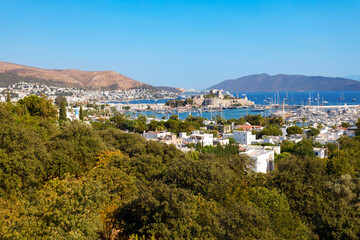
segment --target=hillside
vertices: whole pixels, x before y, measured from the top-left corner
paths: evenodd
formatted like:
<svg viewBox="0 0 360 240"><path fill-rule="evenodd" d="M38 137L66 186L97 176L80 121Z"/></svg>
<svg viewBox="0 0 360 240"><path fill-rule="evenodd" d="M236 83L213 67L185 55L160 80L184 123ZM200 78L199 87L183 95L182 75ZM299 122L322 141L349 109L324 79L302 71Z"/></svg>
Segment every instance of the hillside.
<svg viewBox="0 0 360 240"><path fill-rule="evenodd" d="M124 90L134 88L153 88L152 86L139 82L113 71L84 71L71 69L65 70L53 70L37 68L4 62L0 62L0 81L4 86L4 82L10 82L28 79L31 82L39 82L43 83L46 82L64 86L79 87L90 89L119 89Z"/></svg>
<svg viewBox="0 0 360 240"><path fill-rule="evenodd" d="M266 74L255 74L253 75L246 76L236 79L230 80L226 80L218 84L211 86L210 89L221 89L233 92L259 92L282 91L353 91L360 90L360 82L354 80L342 78L337 78L317 76L293 75L278 74L273 76Z"/></svg>

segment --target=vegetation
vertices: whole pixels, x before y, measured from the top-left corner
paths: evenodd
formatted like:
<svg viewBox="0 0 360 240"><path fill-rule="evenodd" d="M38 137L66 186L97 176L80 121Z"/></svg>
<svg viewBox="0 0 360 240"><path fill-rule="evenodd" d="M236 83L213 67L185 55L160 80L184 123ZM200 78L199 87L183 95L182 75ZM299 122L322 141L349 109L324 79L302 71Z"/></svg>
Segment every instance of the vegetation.
<svg viewBox="0 0 360 240"><path fill-rule="evenodd" d="M6 102L10 103L11 101L10 93L11 92L7 91L6 100Z"/></svg>
<svg viewBox="0 0 360 240"><path fill-rule="evenodd" d="M301 127L300 127L296 125L292 126L291 126L286 129L288 135L298 134L302 134L303 131L302 131Z"/></svg>
<svg viewBox="0 0 360 240"><path fill-rule="evenodd" d="M66 103L65 101L62 101L60 105L59 116L59 120L61 121L65 121L67 120L67 116Z"/></svg>
<svg viewBox="0 0 360 240"><path fill-rule="evenodd" d="M84 121L84 114L83 107L81 104L79 112L79 119L82 121Z"/></svg>
<svg viewBox="0 0 360 240"><path fill-rule="evenodd" d="M65 96L57 96L55 99L54 104L59 107L60 107L62 101L63 103L63 100L66 104L67 107L68 103L67 100Z"/></svg>
<svg viewBox="0 0 360 240"><path fill-rule="evenodd" d="M275 171L267 174L256 174L252 172L253 160L245 155L239 155L235 144L205 148L185 154L177 150L175 146L145 140L139 134L125 133L119 129L127 126L137 132L143 127L149 128L162 126L155 123L141 125L144 119L126 120L121 116L116 116L110 121L98 122L90 125L80 121L67 121L58 126L57 114L49 100L43 98L27 97L14 104L0 102L0 203L0 239L7 239L300 239L358 239L360 235L360 138L341 137L338 145L328 145L329 157L325 160L313 156L311 139L298 143L286 142L282 143L282 153L276 156ZM185 123L190 124L181 126L175 116L164 123L164 127L178 131L200 125L201 118L188 118Z"/></svg>
<svg viewBox="0 0 360 240"><path fill-rule="evenodd" d="M167 106L175 107L179 107L183 106L183 107L188 105L192 105L193 103L193 99L189 98L188 99L182 100L169 100L164 104Z"/></svg>
<svg viewBox="0 0 360 240"><path fill-rule="evenodd" d="M309 137L313 137L317 136L320 132L318 129L314 128L311 127L307 132L307 136Z"/></svg>
<svg viewBox="0 0 360 240"><path fill-rule="evenodd" d="M269 125L266 127L258 133L257 132L257 137L260 138L263 136L282 136L282 132L280 128L278 127L280 126L273 125Z"/></svg>

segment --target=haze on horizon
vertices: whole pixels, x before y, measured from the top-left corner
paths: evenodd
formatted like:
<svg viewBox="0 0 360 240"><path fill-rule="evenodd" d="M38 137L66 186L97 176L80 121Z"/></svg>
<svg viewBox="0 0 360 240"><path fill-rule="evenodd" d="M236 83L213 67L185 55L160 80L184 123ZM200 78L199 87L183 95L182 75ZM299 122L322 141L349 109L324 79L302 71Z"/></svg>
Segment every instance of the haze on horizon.
<svg viewBox="0 0 360 240"><path fill-rule="evenodd" d="M360 29L360 1L354 0L307 0L301 1L289 0L219 1L173 1L169 0L139 1L76 1L64 0L60 1L2 0L0 4L0 18L2 30L0 37L0 60L29 66L52 69L113 70L139 81L156 86L162 85L187 88L203 89L227 79L232 79L255 73L319 75L333 77L353 75L359 75L360 51Z"/></svg>

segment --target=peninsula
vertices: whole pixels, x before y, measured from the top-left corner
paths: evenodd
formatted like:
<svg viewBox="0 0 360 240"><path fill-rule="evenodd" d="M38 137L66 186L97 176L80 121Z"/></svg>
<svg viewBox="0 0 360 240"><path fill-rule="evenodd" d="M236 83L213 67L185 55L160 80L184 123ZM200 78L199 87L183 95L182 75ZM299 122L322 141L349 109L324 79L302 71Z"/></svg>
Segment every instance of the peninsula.
<svg viewBox="0 0 360 240"><path fill-rule="evenodd" d="M317 76L293 75L280 74L271 76L267 74L255 74L230 80L226 80L218 84L209 87L209 89L222 89L226 91L237 92L260 92L283 91L356 91L360 90L360 82L352 79Z"/></svg>

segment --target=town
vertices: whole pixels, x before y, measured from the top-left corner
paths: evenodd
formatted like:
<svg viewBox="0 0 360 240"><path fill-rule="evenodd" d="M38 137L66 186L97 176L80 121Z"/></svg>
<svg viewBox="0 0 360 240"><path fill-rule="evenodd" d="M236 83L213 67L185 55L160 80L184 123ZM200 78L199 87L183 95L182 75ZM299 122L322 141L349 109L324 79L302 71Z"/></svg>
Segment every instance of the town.
<svg viewBox="0 0 360 240"><path fill-rule="evenodd" d="M72 88L53 87L36 84L31 84L22 82L0 90L4 93L0 98L2 102L6 101L6 92L11 92L13 102L33 94L46 96L56 102L67 101L66 115L69 120L81 119L90 124L93 123L112 122L125 132L141 134L145 139L173 145L185 153L211 147L223 147L232 144L236 144L239 154L246 154L255 160L254 172L266 173L274 170L274 164L275 156L281 153L280 145L285 141L297 143L305 139L311 139L316 145L313 149L315 156L322 158L327 157L327 144L337 144L338 139L342 136L354 137L357 128L356 123L360 115L360 108L356 106L339 106L327 109L316 106L292 106L291 110L280 110L273 113L269 116L254 115L236 119L223 119L221 115L215 115L210 119L191 116L181 120L173 111L190 111L195 108L221 109L235 106L239 107L254 107L254 103L246 98L235 98L225 94L220 90L211 90L203 95L194 96L188 100L171 100L161 103L131 103L126 101L138 99L173 99L177 97L176 93L164 91L150 91L146 89L134 89L126 91L89 91ZM159 119L154 116L142 115L143 111L162 111L168 114ZM186 128L174 127L189 123L197 122ZM276 124L270 123L274 119L278 119ZM80 106L84 116L80 117ZM281 109L281 105L275 108Z"/></svg>

